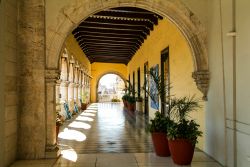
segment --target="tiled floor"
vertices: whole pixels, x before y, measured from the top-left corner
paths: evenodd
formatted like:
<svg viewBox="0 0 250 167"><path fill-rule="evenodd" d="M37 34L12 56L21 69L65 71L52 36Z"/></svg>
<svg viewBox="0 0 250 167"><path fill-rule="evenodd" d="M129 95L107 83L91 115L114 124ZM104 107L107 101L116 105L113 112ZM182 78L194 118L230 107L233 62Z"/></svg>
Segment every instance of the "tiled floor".
<svg viewBox="0 0 250 167"><path fill-rule="evenodd" d="M121 105L117 104L105 103L107 104L94 104L89 107L87 111L77 116L62 127L59 136L59 141L62 154L60 158L56 160L21 161L16 162L12 167L179 167L175 165L170 157L157 157L153 152L151 139L144 129L145 125L144 116L123 111ZM191 167L220 167L220 165L200 151L196 151L192 162Z"/></svg>
<svg viewBox="0 0 250 167"><path fill-rule="evenodd" d="M73 149L78 153L84 154L89 153L142 153L153 152L153 148L151 138L149 134L145 130L145 124L149 121L145 121L144 116L135 112L131 112L123 110L123 106L119 103L101 103L97 105L91 105L87 110L79 115L72 122L72 120L67 123L60 129L59 138L59 143L62 150L68 147L68 146ZM71 135L71 139L67 138Z"/></svg>

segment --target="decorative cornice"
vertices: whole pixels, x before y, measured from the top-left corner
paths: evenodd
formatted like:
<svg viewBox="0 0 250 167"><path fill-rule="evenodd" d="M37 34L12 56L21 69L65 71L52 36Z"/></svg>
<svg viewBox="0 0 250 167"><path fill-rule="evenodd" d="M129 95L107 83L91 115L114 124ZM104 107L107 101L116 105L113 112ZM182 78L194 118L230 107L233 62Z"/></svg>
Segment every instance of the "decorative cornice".
<svg viewBox="0 0 250 167"><path fill-rule="evenodd" d="M201 71L197 71L193 72L192 76L194 79L196 83L197 87L203 94L203 100L207 101L208 100L207 98L207 94L209 86L209 71L205 70Z"/></svg>

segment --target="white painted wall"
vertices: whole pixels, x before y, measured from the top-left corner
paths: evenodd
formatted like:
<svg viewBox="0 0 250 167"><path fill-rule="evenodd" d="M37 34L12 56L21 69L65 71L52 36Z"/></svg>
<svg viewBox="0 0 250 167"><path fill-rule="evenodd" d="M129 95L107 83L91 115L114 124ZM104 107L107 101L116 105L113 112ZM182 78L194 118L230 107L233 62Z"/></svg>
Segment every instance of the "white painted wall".
<svg viewBox="0 0 250 167"><path fill-rule="evenodd" d="M249 48L250 40L250 35L249 31L250 23L249 11L250 5L250 1L246 0L214 0L204 1L194 0L182 1L196 14L206 27L208 39L207 41L210 73L210 85L208 95L208 101L206 104L206 147L205 151L221 163L233 167L243 167L250 166L250 114L249 110L250 92L249 84L250 85L249 73L250 69L250 52ZM226 35L230 32L236 30L237 35L234 43L234 37Z"/></svg>
<svg viewBox="0 0 250 167"><path fill-rule="evenodd" d="M250 26L250 17L249 13L250 5L250 1L246 0L235 0L236 6L235 5L236 29L237 34L236 39L236 53L235 57L236 61L235 67L236 73L236 130L237 128L236 139L237 159L237 163L238 167L245 166L250 166L250 111L249 107L250 97L250 73L249 75L250 69L250 34L249 30Z"/></svg>

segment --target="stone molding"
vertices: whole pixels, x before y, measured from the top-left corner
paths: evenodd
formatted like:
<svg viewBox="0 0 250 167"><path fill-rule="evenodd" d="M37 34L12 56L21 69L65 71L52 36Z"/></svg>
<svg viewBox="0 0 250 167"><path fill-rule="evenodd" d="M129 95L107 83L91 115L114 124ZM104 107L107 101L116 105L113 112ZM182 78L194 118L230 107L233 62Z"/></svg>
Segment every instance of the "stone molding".
<svg viewBox="0 0 250 167"><path fill-rule="evenodd" d="M69 81L61 81L60 87L61 86L68 87L69 85Z"/></svg>
<svg viewBox="0 0 250 167"><path fill-rule="evenodd" d="M58 80L60 80L60 71L59 70L51 69L46 69L45 72L45 77L46 83L57 83Z"/></svg>
<svg viewBox="0 0 250 167"><path fill-rule="evenodd" d="M203 94L203 100L207 101L208 100L207 98L207 94L209 86L209 72L208 70L205 70L201 71L197 71L193 72L192 76L194 79L196 83L197 87Z"/></svg>

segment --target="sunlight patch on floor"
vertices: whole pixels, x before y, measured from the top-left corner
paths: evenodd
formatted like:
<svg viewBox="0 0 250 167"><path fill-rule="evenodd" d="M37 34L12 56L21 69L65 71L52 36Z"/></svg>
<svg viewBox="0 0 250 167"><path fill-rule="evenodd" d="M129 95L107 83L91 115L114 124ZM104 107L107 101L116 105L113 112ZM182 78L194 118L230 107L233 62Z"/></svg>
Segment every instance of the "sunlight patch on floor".
<svg viewBox="0 0 250 167"><path fill-rule="evenodd" d="M79 115L84 116L93 116L94 118L95 114L91 113L86 113L84 112Z"/></svg>
<svg viewBox="0 0 250 167"><path fill-rule="evenodd" d="M60 132L58 136L58 138L69 140L81 141L85 141L86 139L86 135L81 132L76 130L73 130L66 128L62 131L64 132Z"/></svg>
<svg viewBox="0 0 250 167"><path fill-rule="evenodd" d="M78 158L77 153L73 150L75 149L69 149L65 150L62 150L61 153L63 158L71 161L76 162Z"/></svg>
<svg viewBox="0 0 250 167"><path fill-rule="evenodd" d="M68 125L69 127L76 128L86 129L90 129L91 127L92 126L88 124L83 122L74 121Z"/></svg>
<svg viewBox="0 0 250 167"><path fill-rule="evenodd" d="M76 120L81 121L86 121L90 122L94 121L94 119L89 117L83 116L78 116L76 119Z"/></svg>

